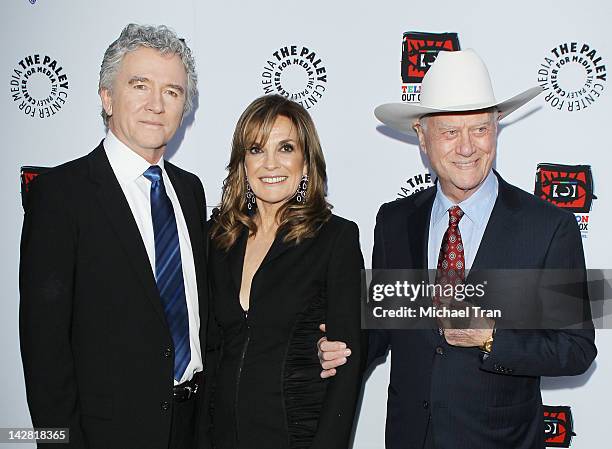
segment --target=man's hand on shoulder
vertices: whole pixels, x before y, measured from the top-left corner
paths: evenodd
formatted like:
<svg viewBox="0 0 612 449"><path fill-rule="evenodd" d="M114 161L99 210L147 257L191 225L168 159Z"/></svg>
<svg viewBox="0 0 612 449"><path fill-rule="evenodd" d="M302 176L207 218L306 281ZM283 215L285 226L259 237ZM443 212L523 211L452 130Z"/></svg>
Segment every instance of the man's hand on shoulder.
<svg viewBox="0 0 612 449"><path fill-rule="evenodd" d="M324 335L317 343L318 355L322 367L321 378L326 378L333 377L336 373L336 368L347 363L347 357L351 355L351 351L344 342L336 341L328 341ZM326 332L325 324L321 324L319 327L322 332Z"/></svg>

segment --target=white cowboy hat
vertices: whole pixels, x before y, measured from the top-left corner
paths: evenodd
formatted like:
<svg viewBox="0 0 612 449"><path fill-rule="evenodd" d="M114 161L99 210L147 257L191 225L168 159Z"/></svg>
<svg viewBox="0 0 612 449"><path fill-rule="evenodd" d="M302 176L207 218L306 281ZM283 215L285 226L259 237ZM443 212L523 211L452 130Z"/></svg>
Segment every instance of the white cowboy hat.
<svg viewBox="0 0 612 449"><path fill-rule="evenodd" d="M462 51L441 51L423 78L421 86L420 104L400 103L389 103L378 106L374 112L375 116L386 125L404 133L415 134L413 127L415 121L424 115L442 112L459 112L474 111L494 107L500 112L500 117L505 117L535 97L544 90L540 87L533 87L503 102L496 101L493 90L489 73L484 63L474 50L469 49Z"/></svg>

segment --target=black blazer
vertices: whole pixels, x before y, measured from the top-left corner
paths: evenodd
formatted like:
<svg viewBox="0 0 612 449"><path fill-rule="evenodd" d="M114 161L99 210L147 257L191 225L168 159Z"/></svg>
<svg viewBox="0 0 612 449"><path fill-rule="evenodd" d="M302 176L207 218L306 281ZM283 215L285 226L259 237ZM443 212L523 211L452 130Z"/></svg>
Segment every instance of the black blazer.
<svg viewBox="0 0 612 449"><path fill-rule="evenodd" d="M168 448L173 402L173 345L145 247L127 201L101 144L88 155L60 166L38 177L31 185L22 233L20 271L20 338L28 402L34 427L70 427L70 448ZM200 325L200 343L205 345L207 314L207 290L204 229L206 216L204 191L197 177L167 162L165 166L182 208L193 249L199 297Z"/></svg>
<svg viewBox="0 0 612 449"><path fill-rule="evenodd" d="M370 360L383 355L390 345L392 351L391 370L387 409L386 436L386 449L422 448L430 415L436 449L473 449L544 449L543 413L541 409L540 376L563 376L580 374L588 368L596 356L593 328L573 331L519 330L496 330L492 353L485 359L478 348L462 348L450 346L437 332L429 330L391 331L374 331L370 333ZM498 174L499 193L470 273L479 269L546 268L585 269L581 238L574 216L505 182ZM380 208L377 218L372 264L374 269L426 269L430 213L436 193L436 186L408 198L385 204Z"/></svg>
<svg viewBox="0 0 612 449"><path fill-rule="evenodd" d="M248 316L238 303L247 238L247 229L227 253L211 244L210 261L210 277L214 315L221 332L220 356L216 376L208 381L214 384L213 405L213 446L218 449L270 449L297 448L344 449L348 447L360 387L363 364L360 318L361 272L363 260L359 245L358 229L355 223L333 215L313 237L296 244L283 242L284 233L280 231L252 280ZM328 339L346 341L353 351L347 363L333 379L321 380L316 347L317 340L323 335L317 327L326 322Z"/></svg>

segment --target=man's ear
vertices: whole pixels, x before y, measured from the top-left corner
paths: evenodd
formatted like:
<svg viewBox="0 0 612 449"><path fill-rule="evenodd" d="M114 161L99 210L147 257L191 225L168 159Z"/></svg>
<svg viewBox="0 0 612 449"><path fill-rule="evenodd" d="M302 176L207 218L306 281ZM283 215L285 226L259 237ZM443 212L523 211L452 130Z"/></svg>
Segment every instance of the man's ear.
<svg viewBox="0 0 612 449"><path fill-rule="evenodd" d="M415 131L419 140L419 144L421 151L425 154L427 154L427 150L425 140L424 133L424 129L420 122L418 120L413 124L413 128Z"/></svg>
<svg viewBox="0 0 612 449"><path fill-rule="evenodd" d="M100 89L99 94L102 102L102 106L104 110L109 117L112 116L112 97L108 89Z"/></svg>

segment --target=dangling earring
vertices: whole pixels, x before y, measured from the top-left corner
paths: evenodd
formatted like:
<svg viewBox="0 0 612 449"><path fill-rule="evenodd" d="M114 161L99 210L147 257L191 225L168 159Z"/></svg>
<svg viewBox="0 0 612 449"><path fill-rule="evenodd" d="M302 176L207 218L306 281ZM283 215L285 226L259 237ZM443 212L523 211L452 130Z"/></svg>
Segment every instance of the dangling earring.
<svg viewBox="0 0 612 449"><path fill-rule="evenodd" d="M245 198L247 205L248 210L251 211L255 209L256 207L256 199L254 194L248 181L247 179L246 181L246 187Z"/></svg>
<svg viewBox="0 0 612 449"><path fill-rule="evenodd" d="M308 187L308 183L309 179L307 174L303 175L298 187L298 189L296 193L296 201L299 203L304 203L306 200L306 195Z"/></svg>

